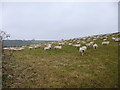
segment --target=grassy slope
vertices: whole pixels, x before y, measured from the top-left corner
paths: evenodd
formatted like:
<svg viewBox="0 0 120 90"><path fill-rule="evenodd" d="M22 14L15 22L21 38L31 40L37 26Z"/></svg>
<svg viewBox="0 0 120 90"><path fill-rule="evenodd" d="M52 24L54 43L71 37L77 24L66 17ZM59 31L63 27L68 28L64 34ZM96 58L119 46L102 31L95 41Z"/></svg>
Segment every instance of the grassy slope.
<svg viewBox="0 0 120 90"><path fill-rule="evenodd" d="M118 87L118 43L110 40L110 44L105 46L101 45L102 40L99 40L96 42L99 46L97 50L93 50L92 48L88 48L85 55L83 56L79 53L77 48L70 46L63 46L62 50L55 50L53 49L48 51L44 51L43 48L30 50L26 49L22 51L18 52L15 52L11 58L9 58L8 52L5 52L5 55L3 63L3 87L17 87L28 88L26 87L35 88L50 88L48 87L55 88L63 88L61 87L70 88L75 88L75 87L79 88L83 87L84 88L92 87L101 88L99 87L107 88L111 88ZM8 78L8 74L13 76L12 78Z"/></svg>

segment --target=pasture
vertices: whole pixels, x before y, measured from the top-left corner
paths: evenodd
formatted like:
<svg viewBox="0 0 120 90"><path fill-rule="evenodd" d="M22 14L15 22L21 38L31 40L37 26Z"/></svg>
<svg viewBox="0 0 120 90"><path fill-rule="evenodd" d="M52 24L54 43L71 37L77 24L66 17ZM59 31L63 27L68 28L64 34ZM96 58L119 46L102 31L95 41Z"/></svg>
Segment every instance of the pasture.
<svg viewBox="0 0 120 90"><path fill-rule="evenodd" d="M82 56L78 49L72 46L68 45L63 45L61 50L56 50L53 48L54 44L51 49L46 51L43 49L44 45L39 48L35 49L31 49L25 48L24 50L20 51L13 51L11 55L9 51L4 51L3 56L3 88L117 88L118 86L118 42L113 41L109 35L108 39L111 43L107 45L100 45L103 40L99 39L94 42L98 44L98 48L95 50L93 50L93 47L89 47L86 51L86 53Z"/></svg>

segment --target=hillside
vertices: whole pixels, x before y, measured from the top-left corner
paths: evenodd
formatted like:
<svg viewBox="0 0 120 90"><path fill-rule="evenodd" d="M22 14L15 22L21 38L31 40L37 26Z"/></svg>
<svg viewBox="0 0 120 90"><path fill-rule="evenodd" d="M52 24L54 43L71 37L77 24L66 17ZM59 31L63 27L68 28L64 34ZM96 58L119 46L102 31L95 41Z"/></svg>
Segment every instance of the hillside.
<svg viewBox="0 0 120 90"><path fill-rule="evenodd" d="M41 44L41 47L36 49L31 49L25 48L24 50L20 51L9 52L8 50L4 51L3 62L3 87L5 88L9 87L10 88L117 88L118 86L118 42L116 42L112 39L113 35L114 37L118 37L118 33L113 33L115 34L101 35L101 37L108 35L107 36L107 40L111 43L107 45L102 45L101 42L103 42L103 39L99 38L93 42L99 46L96 50L93 50L93 47L88 47L83 57L77 48L67 44L63 45L61 50L57 50L53 48L55 45L59 45L57 43L53 44L52 49L46 51L42 49L46 46L43 44ZM86 39L80 38L80 43L82 46L86 44L81 43L82 40L87 42ZM75 42L77 41L74 42L75 39L67 40L67 42L77 43ZM91 38L93 38L92 35ZM100 35L95 35L98 36Z"/></svg>

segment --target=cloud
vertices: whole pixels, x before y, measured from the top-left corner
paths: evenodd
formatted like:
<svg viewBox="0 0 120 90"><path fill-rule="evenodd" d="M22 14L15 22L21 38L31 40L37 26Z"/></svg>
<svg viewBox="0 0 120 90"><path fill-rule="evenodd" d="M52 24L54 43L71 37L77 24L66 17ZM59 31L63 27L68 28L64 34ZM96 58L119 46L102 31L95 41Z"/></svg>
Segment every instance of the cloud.
<svg viewBox="0 0 120 90"><path fill-rule="evenodd" d="M34 39L32 38L39 39L48 39L48 40L52 39L59 40L63 38L64 39L79 37L96 34L107 33L119 31L117 30L118 22L118 8L117 3L113 2L109 2L99 3L91 2L81 3L83 2L75 3L70 2L68 3L43 3L27 3L23 2L25 3L4 3L2 9L3 7L3 24L2 24L5 30L6 31L11 34L12 38L10 39Z"/></svg>

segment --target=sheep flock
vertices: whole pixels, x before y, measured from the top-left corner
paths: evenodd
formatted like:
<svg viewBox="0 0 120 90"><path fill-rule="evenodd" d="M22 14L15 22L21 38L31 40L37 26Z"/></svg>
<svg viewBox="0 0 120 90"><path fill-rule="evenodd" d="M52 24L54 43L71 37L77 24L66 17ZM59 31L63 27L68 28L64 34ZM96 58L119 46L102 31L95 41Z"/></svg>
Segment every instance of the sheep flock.
<svg viewBox="0 0 120 90"><path fill-rule="evenodd" d="M110 40L117 42L120 42L120 33L116 33L118 34L106 34L98 35L83 37L70 39L68 40L55 41L42 44L41 43L39 44L33 44L28 46L24 46L16 47L18 46L14 47L5 47L4 46L3 51L5 50L12 51L21 51L27 48L28 49L30 50L35 49L43 48L43 50L47 51L53 49L57 50L61 50L64 45L72 46L73 47L77 48L78 51L82 56L86 53L87 49L91 48L92 46L93 50L98 50L96 49L100 47L99 46L96 42L98 41L96 40L101 40L101 45L106 45L110 44ZM118 44L119 46L120 44L120 43Z"/></svg>
<svg viewBox="0 0 120 90"><path fill-rule="evenodd" d="M6 88L114 88L118 87L118 58L119 60L118 54L120 42L120 33L114 33L110 34L106 34L90 36L73 38L72 39L56 41L42 42L34 44L21 46L7 47L3 47L3 58L2 63L3 87Z"/></svg>

